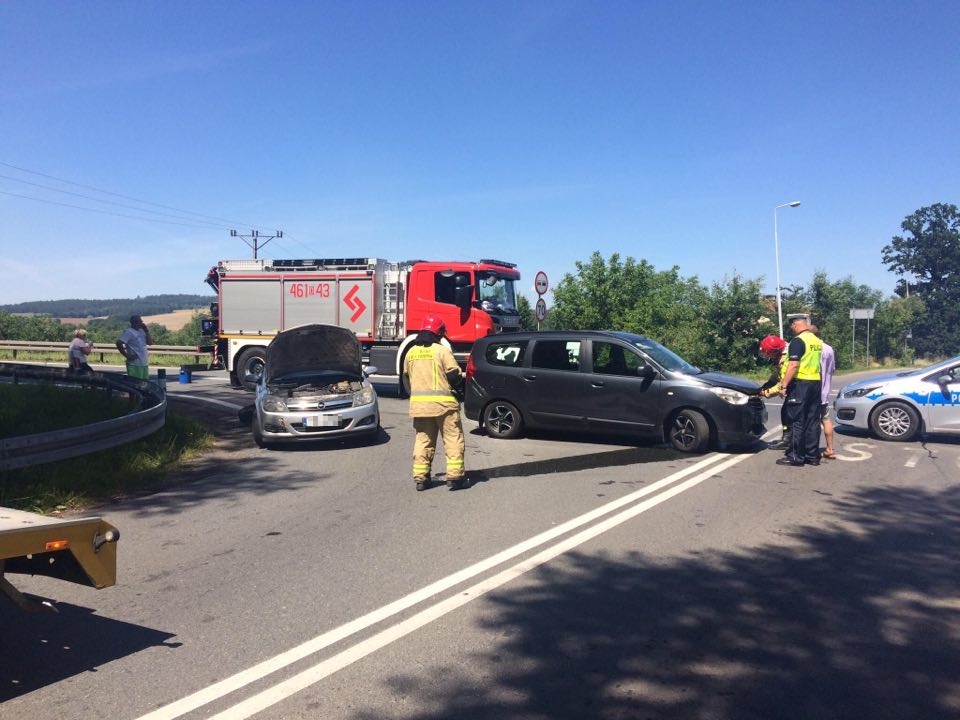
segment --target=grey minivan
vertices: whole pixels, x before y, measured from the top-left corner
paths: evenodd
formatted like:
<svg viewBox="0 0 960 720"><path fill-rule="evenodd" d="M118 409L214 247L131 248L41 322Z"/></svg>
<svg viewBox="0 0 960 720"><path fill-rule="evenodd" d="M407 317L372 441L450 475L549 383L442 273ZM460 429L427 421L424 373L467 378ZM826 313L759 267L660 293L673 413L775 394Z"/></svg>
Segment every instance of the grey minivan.
<svg viewBox="0 0 960 720"><path fill-rule="evenodd" d="M767 412L756 382L723 373L702 371L654 340L637 334L609 331L550 331L488 336L476 342L466 368L465 415L478 422L492 438L517 438L525 428L559 430L597 434L623 434L649 436L668 442L679 451L703 453L712 445L749 445L764 434Z"/></svg>

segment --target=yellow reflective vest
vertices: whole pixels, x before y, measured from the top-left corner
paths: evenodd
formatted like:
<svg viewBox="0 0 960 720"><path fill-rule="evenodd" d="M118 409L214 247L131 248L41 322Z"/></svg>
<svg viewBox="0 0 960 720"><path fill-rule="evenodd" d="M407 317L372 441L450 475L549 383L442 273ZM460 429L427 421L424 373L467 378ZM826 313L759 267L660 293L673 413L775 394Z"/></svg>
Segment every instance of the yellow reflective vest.
<svg viewBox="0 0 960 720"><path fill-rule="evenodd" d="M459 411L460 405L451 388L447 374L455 371L459 373L460 369L450 349L439 342L429 345L413 345L407 352L404 362L403 372L407 375L410 381L410 394L409 413L411 417L434 417L443 415L451 410Z"/></svg>
<svg viewBox="0 0 960 720"><path fill-rule="evenodd" d="M796 379L803 380L821 380L820 368L822 349L823 345L820 339L810 331L803 331L796 337L804 343L805 349L800 361L796 376Z"/></svg>

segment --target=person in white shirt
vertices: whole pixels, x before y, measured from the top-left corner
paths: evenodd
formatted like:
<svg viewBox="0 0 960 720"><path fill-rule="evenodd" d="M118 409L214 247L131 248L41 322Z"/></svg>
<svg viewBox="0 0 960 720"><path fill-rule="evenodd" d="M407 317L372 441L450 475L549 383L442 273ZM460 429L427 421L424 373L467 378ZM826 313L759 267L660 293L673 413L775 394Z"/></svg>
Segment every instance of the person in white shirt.
<svg viewBox="0 0 960 720"><path fill-rule="evenodd" d="M130 318L130 327L126 329L116 343L118 350L126 358L127 374L131 377L143 380L149 380L148 346L153 343L146 325L138 314Z"/></svg>

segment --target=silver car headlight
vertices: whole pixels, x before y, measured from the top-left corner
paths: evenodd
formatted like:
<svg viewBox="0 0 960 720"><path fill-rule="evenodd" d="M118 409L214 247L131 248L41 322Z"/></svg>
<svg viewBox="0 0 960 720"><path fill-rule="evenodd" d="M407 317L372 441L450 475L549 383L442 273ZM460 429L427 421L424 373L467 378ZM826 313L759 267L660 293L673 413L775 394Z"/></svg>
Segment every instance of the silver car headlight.
<svg viewBox="0 0 960 720"><path fill-rule="evenodd" d="M871 386L842 392L842 397L847 398L855 398L862 397L871 393L878 389L881 386Z"/></svg>
<svg viewBox="0 0 960 720"><path fill-rule="evenodd" d="M708 390L724 401L733 405L746 405L750 399L748 395L733 389L721 387L710 387Z"/></svg>
<svg viewBox="0 0 960 720"><path fill-rule="evenodd" d="M283 398L275 395L271 395L267 394L262 401L262 408L265 412L278 413L287 411L287 406Z"/></svg>
<svg viewBox="0 0 960 720"><path fill-rule="evenodd" d="M374 402L375 396L374 390L372 386L366 386L353 394L353 406L358 407L368 405Z"/></svg>

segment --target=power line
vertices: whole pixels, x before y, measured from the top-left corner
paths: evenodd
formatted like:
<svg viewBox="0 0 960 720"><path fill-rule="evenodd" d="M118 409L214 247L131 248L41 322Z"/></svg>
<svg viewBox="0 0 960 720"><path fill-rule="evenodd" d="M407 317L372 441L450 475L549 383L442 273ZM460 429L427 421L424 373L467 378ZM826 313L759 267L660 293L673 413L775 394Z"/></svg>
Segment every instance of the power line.
<svg viewBox="0 0 960 720"><path fill-rule="evenodd" d="M89 196L5 175L0 175L4 179L89 200L93 202L112 205L144 213L183 220L188 222L179 222L140 215L132 215L19 194L0 190L0 194L32 201L118 217L202 229L218 228L227 230L231 224L257 228L254 224L229 220L219 217L149 201L62 178L45 173L25 168L0 160L0 165L15 170L87 190L145 205L173 211L180 214L174 215ZM292 240L310 253L316 255L315 251L295 237L278 232L269 239L283 238ZM189 215L207 219L194 221L181 215ZM282 248L282 243L276 243Z"/></svg>
<svg viewBox="0 0 960 720"><path fill-rule="evenodd" d="M244 225L257 227L249 223L231 220L179 208L149 201L84 184L61 178L0 161L0 165L23 172L43 177L67 184L124 199L185 214L193 215L219 221L229 225Z"/></svg>
<svg viewBox="0 0 960 720"><path fill-rule="evenodd" d="M210 229L211 225L202 225L178 222L156 218L119 213L95 208L85 207L73 204L38 198L20 194L0 190L0 194L47 204L55 205L90 212L131 219L188 227L203 229Z"/></svg>
<svg viewBox="0 0 960 720"><path fill-rule="evenodd" d="M0 178L43 189L89 200L99 203L106 204L142 212L146 212L157 215L185 220L191 220L178 215L150 210L109 200L100 199L86 195L31 182L5 175L0 174ZM204 221L207 227L212 227L223 228L223 225L216 225L212 222ZM32 198L42 202L40 198Z"/></svg>

